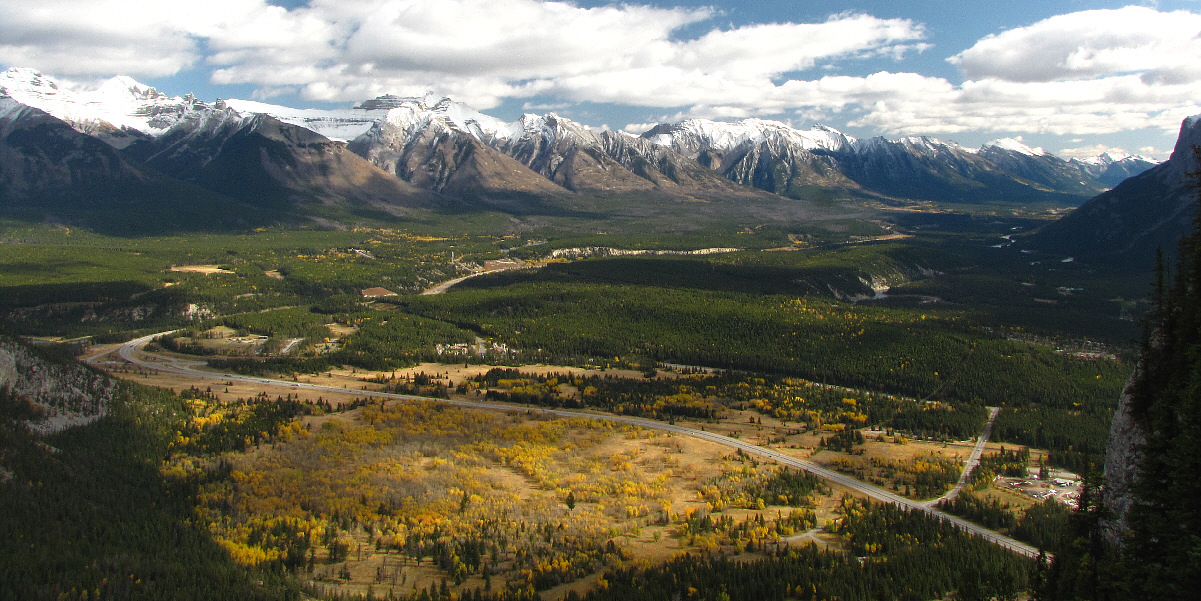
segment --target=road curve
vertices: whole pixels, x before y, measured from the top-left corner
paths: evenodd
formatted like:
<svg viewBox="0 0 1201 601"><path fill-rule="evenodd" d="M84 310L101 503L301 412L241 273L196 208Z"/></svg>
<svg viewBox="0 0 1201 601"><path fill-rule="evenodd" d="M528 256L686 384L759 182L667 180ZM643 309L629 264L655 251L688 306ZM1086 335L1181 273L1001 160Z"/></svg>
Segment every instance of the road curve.
<svg viewBox="0 0 1201 601"><path fill-rule="evenodd" d="M962 530L1017 553L1033 558L1039 556L1039 549L926 505L863 482L808 461L786 455L777 451L711 432L642 418L599 413L583 410L568 410L476 401L443 399L410 395L367 391L258 377L207 371L195 368L202 363L172 360L150 361L138 356L137 351L153 339L172 332L164 332L135 339L125 343L118 350L119 356L126 361L146 368L196 377L288 387L299 390L335 392L409 401L432 401L468 408L506 412L523 411L563 417L602 420L681 434L708 441L800 469L880 501L923 513L949 522Z"/></svg>

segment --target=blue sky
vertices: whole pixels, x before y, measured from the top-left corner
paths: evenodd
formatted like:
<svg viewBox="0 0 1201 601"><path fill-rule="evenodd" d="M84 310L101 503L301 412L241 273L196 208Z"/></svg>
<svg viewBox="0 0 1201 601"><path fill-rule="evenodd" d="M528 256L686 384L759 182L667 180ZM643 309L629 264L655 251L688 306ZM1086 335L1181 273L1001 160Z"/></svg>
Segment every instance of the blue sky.
<svg viewBox="0 0 1201 601"><path fill-rule="evenodd" d="M206 100L235 97L314 108L343 107L383 93L448 95L502 118L552 111L592 126L641 131L656 123L695 117L729 120L756 117L781 120L802 128L819 122L859 137L929 135L974 146L999 137L1014 137L1064 156L1087 156L1114 149L1166 158L1182 118L1201 113L1201 0L1144 2L991 0L987 2L935 0L861 2L790 0L754 2L711 1L547 2L539 0L212 0L192 3L122 0L0 0L0 66L26 66L83 86L121 73L176 96L191 92Z"/></svg>

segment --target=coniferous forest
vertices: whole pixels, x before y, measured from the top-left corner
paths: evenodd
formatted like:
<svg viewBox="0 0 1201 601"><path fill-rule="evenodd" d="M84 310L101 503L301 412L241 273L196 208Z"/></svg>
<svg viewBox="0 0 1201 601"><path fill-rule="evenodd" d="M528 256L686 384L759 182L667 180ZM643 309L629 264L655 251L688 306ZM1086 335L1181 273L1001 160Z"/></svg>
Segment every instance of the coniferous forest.
<svg viewBox="0 0 1201 601"><path fill-rule="evenodd" d="M1070 523L1068 538L1053 562L1040 596L1045 599L1123 599L1137 597L1164 599L1193 599L1201 588L1201 492L1201 459L1197 452L1201 441L1201 213L1197 214L1192 232L1181 241L1174 266L1160 250L1152 286L1154 307L1145 320L1145 332L1140 345L1140 360L1128 393L1133 420L1146 439L1139 447L1136 477L1130 488L1131 505L1125 517L1129 528L1114 537L1105 534L1117 517L1103 499L1104 478L1096 472ZM1201 149L1193 148L1199 158Z"/></svg>
<svg viewBox="0 0 1201 601"><path fill-rule="evenodd" d="M1182 532L1160 551L1161 534L1133 535L1159 563L1141 570L1088 534L1101 516L1096 489L1085 486L1080 512L992 484L994 477L1021 479L1041 469L1086 473L1100 465L1114 405L1139 350L1128 342L1131 317L1149 304L1117 276L1070 263L1042 270L1017 253L997 258L992 242L1028 221L1010 220L971 231L918 230L905 241L842 241L775 252L801 235L722 233L720 239L746 247L716 256L554 257L580 243L647 244L641 236L500 236L478 230L447 237L384 228L121 239L29 227L0 261L0 307L7 327L41 342L83 338L81 346L46 344L65 359L153 333L141 356L175 358L222 374L204 381L169 381L170 390L126 383L107 415L94 423L39 437L21 425L39 415L30 398L5 397L0 520L15 542L0 568L1 598L457 599L1019 599L1027 592L1053 599L1122 590L1186 569L1177 563L1190 541ZM931 501L951 490L991 408L999 409L990 445L967 491L937 507L1055 555L1049 567L967 535L938 519L849 496L814 476L731 451L718 452L645 430L538 417L541 408L651 419L769 446L915 501ZM1171 505L1189 490L1159 491L1148 479L1143 488L1158 491L1131 521L1149 533L1170 515L1186 524L1188 508ZM1193 283L1166 277L1154 306L1157 331L1186 313ZM496 403L521 409L515 414L477 413L430 404L383 403L377 392ZM237 378L248 375L349 388L352 398L249 388ZM168 382L163 372L126 362L110 349L101 364L123 380ZM483 274L435 296L420 290L516 255L527 268ZM1184 357L1189 343L1149 337L1143 354ZM1142 410L1148 424L1193 423L1152 403ZM1167 460L1148 463L1171 482L1194 467ZM1167 457L1187 444L1176 433L1151 440ZM867 284L882 277L893 284L878 298ZM376 286L396 296L367 297Z"/></svg>

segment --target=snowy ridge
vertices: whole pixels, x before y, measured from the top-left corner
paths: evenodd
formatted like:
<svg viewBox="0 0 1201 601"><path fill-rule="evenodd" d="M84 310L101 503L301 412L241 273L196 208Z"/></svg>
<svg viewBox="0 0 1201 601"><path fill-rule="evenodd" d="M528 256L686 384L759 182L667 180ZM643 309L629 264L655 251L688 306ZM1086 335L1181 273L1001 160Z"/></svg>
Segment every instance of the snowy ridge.
<svg viewBox="0 0 1201 601"><path fill-rule="evenodd" d="M242 114L261 114L314 131L332 140L346 142L363 135L385 122L410 134L423 127L460 132L492 146L511 145L523 139L540 138L546 141L569 139L594 147L602 144L597 131L552 113L544 115L526 114L509 123L449 98L429 94L421 97L380 96L349 109L300 109L241 99L225 99L224 105ZM172 98L127 76L116 76L89 90L75 91L34 69L17 67L0 72L0 97L7 96L20 103L40 109L67 122L83 133L95 134L125 130L153 136L161 135L192 110L208 110L211 106L190 95ZM880 137L861 140L820 124L803 131L779 121L753 118L735 122L689 119L673 125L661 125L640 137L693 158L707 150L726 152L747 144L767 144L834 153L860 153L891 144L930 156L945 148L974 154L980 151L925 136L891 140ZM1053 156L1041 148L1033 148L1014 138L1002 138L983 145L1034 157ZM1157 163L1146 157L1113 153L1090 159L1072 160L1080 165L1103 166L1128 160ZM110 135L105 141L119 147L130 142ZM1186 118L1185 129L1191 129L1201 119L1201 115Z"/></svg>
<svg viewBox="0 0 1201 601"><path fill-rule="evenodd" d="M400 137L406 140L413 140L428 133L441 134L465 134L487 145L500 148L511 146L522 141L538 141L551 144L564 139L600 148L602 141L589 127L551 113L545 115L525 114L515 121L507 122L481 112L465 104L442 97L433 102L433 97L401 99L393 97L388 104L396 106L387 110L383 117L367 128L362 135L366 139L380 139L385 136L382 130L387 129L390 137Z"/></svg>
<svg viewBox="0 0 1201 601"><path fill-rule="evenodd" d="M333 119L339 118L336 111L305 111L306 122L299 122L296 116L274 111L265 112L284 121L307 127L332 139L352 140L361 136L378 139L381 135L380 130L385 127L409 139L421 136L424 132L439 133L457 132L466 134L486 143L519 137L526 127L522 121L506 122L444 97L404 98L385 96L361 104L377 108L355 108L341 113L343 121L338 127L344 128L346 134L359 132L355 135L333 135L332 127L319 129L316 118L324 114ZM241 100L234 106L245 106L252 111L255 107ZM358 120L353 127L349 125L349 119Z"/></svg>
<svg viewBox="0 0 1201 601"><path fill-rule="evenodd" d="M299 109L253 101L236 99L227 99L226 105L240 113L261 114L273 117L282 122L306 128L335 141L348 141L365 133L375 124L385 118L388 112L386 108L365 109L355 108L339 110Z"/></svg>
<svg viewBox="0 0 1201 601"><path fill-rule="evenodd" d="M932 153L948 149L971 153L978 153L978 150L965 147L957 143L950 141L944 141L939 139L926 136L910 136L891 141L892 142L912 150Z"/></svg>
<svg viewBox="0 0 1201 601"><path fill-rule="evenodd" d="M993 147L1029 156L1047 156L1050 154L1040 147L1038 148L1028 146L1019 140L1014 138L1003 138L991 141L985 144L984 147Z"/></svg>
<svg viewBox="0 0 1201 601"><path fill-rule="evenodd" d="M206 104L192 96L170 97L128 77L118 76L88 90L63 85L33 69L14 68L0 73L0 117L16 118L27 105L65 121L78 131L140 156L155 149L150 159L199 166L220 152L218 142L247 126L273 131L283 123L298 137L318 136L346 144L346 148L379 168L420 187L455 190L483 177L496 189L510 189L537 194L557 194L558 187L572 191L626 191L694 186L727 192L746 185L777 195L797 195L815 187L837 190L853 189L892 196L928 200L977 198L984 190L999 199L1061 195L1088 197L1148 168L1153 162L1114 153L1084 161L1069 162L1013 138L997 139L976 150L928 136L858 139L821 124L802 130L783 122L757 118L733 122L693 119L654 127L641 135L595 129L553 113L525 114L509 122L434 93L416 97L384 95L352 107L333 109L299 109L238 98ZM1201 116L1187 119L1183 130L1193 138L1201 137Z"/></svg>
<svg viewBox="0 0 1201 601"><path fill-rule="evenodd" d="M38 108L70 124L79 131L91 134L102 133L108 130L131 130L145 134L155 135L168 129L187 111L204 106L191 95L184 97L168 97L155 89L125 76L118 76L104 82L95 89L77 92L60 85L57 81L33 69L25 68L12 68L0 73L0 93L28 106Z"/></svg>
<svg viewBox="0 0 1201 601"><path fill-rule="evenodd" d="M798 130L782 122L753 118L734 123L713 121L704 119L689 119L668 128L656 128L645 136L656 144L674 149L688 156L710 149L726 152L745 144L757 144L765 142L783 143L809 150L822 150L841 152L856 145L855 139L831 128L819 125L807 130Z"/></svg>
<svg viewBox="0 0 1201 601"><path fill-rule="evenodd" d="M1141 161L1154 164L1161 162L1153 158L1140 155L1133 155L1123 152L1114 152L1110 151L1094 157L1084 158L1074 158L1069 161L1084 165L1105 167L1105 166L1128 161Z"/></svg>

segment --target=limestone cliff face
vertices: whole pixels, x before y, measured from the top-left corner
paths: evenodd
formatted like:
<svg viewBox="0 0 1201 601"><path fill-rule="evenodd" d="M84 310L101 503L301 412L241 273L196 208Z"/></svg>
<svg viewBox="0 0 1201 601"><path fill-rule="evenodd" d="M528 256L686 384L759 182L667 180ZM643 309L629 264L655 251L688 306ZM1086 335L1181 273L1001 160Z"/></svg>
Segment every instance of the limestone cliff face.
<svg viewBox="0 0 1201 601"><path fill-rule="evenodd" d="M1121 397L1115 413L1107 446L1104 470L1106 481L1103 494L1103 503L1113 517L1104 523L1104 532L1110 543L1118 545L1128 528L1127 515L1134 498L1134 487L1141 458L1141 448L1146 439L1144 430L1133 415L1132 387L1140 374L1140 368L1131 376Z"/></svg>
<svg viewBox="0 0 1201 601"><path fill-rule="evenodd" d="M47 360L24 345L13 340L0 338L0 388L5 388L18 397L26 400L43 409L45 418L29 424L30 428L40 433L54 432L73 426L89 423L105 416L118 387L115 381L74 362L56 362Z"/></svg>

